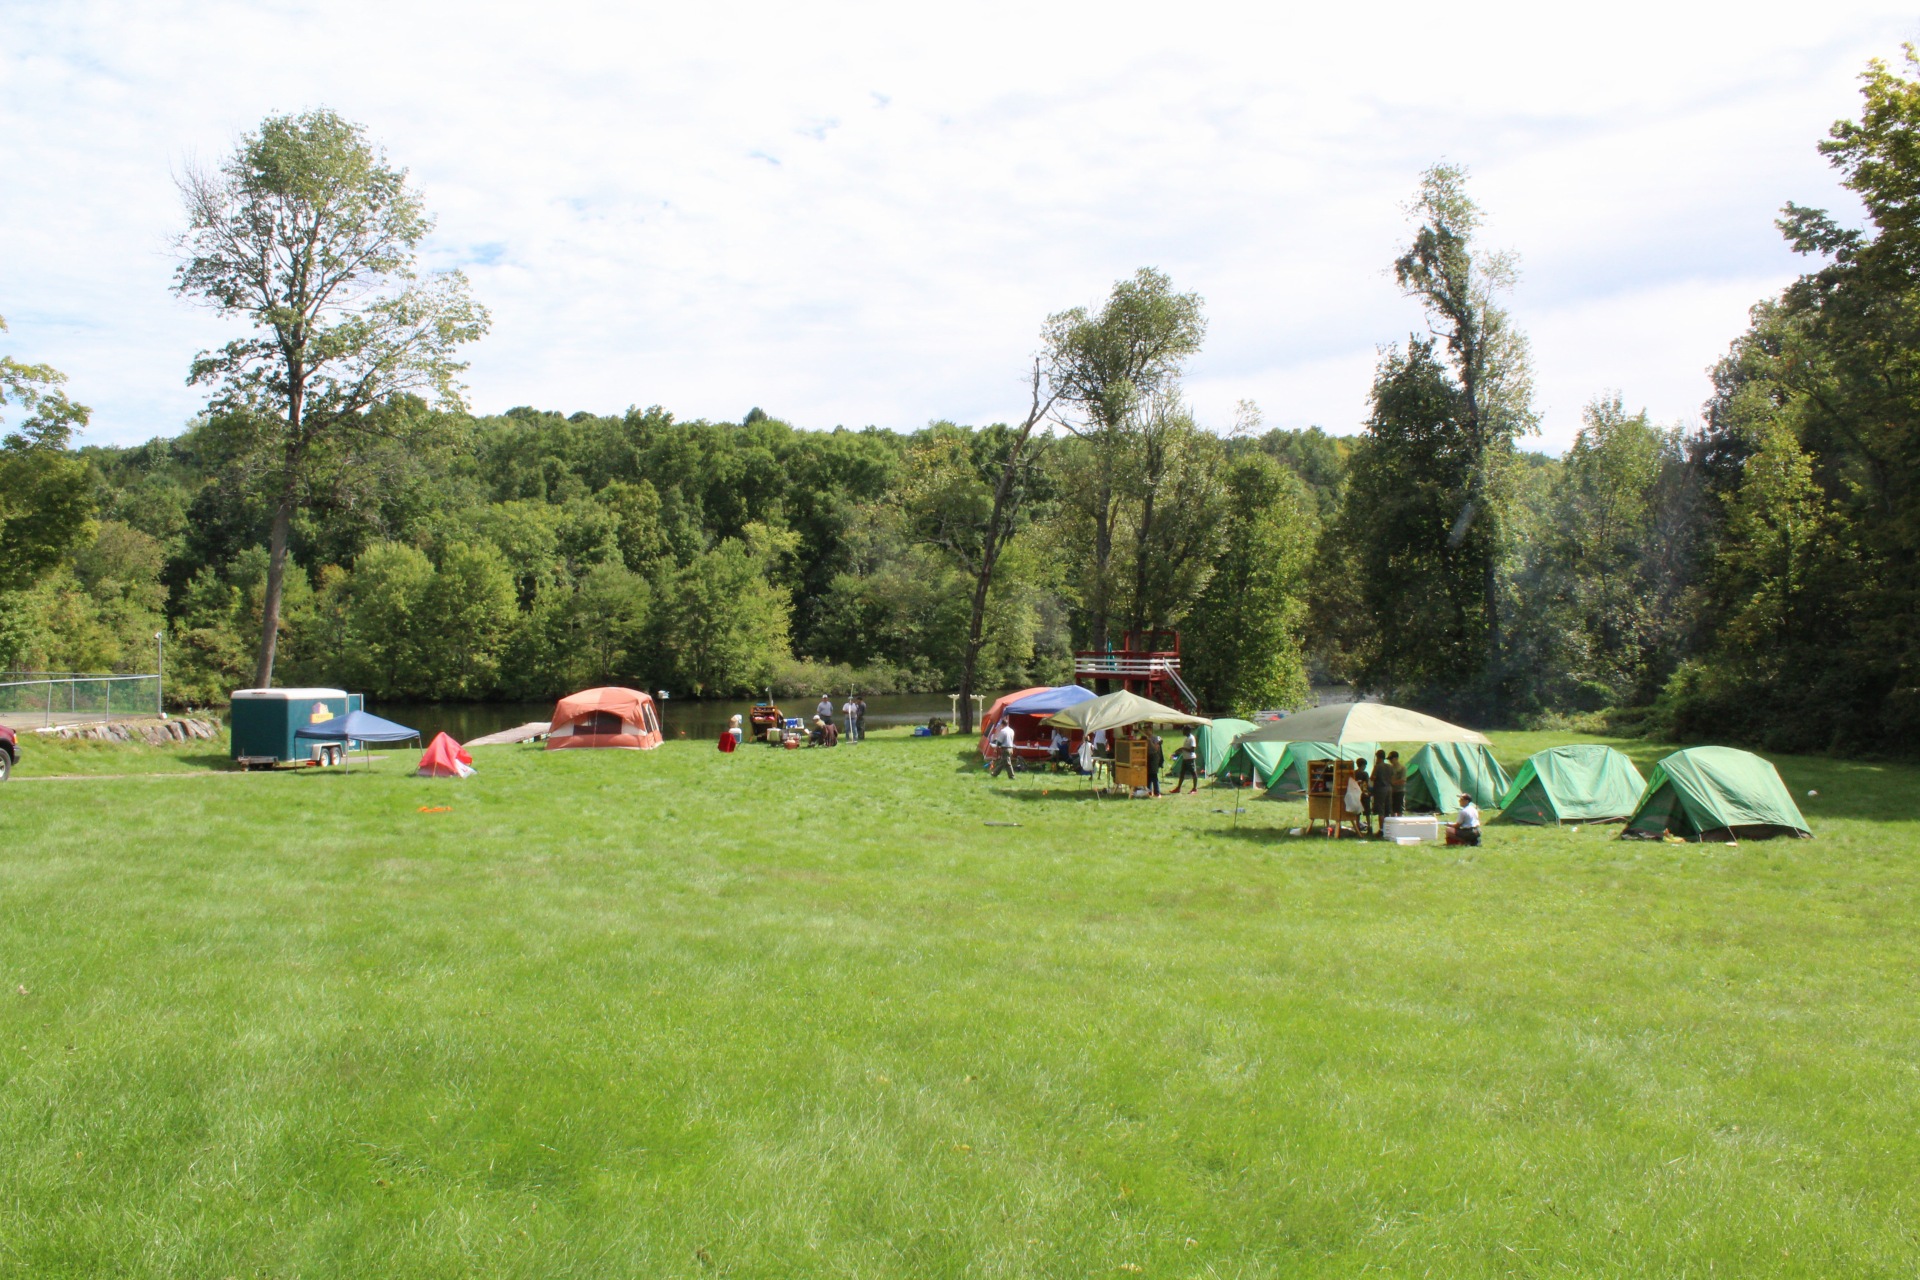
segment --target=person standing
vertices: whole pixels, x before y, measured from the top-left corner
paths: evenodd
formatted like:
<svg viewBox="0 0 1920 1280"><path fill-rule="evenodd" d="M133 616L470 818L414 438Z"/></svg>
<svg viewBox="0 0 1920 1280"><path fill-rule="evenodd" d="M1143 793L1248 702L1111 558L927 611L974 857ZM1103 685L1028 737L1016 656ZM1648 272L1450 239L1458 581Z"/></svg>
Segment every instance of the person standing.
<svg viewBox="0 0 1920 1280"><path fill-rule="evenodd" d="M1341 797L1342 807L1346 816L1346 821L1351 823L1357 835L1362 831L1362 815L1366 805L1366 794L1360 783L1358 774L1350 774L1346 784L1345 794ZM1331 824L1330 835L1337 835L1341 825L1339 821Z"/></svg>
<svg viewBox="0 0 1920 1280"><path fill-rule="evenodd" d="M1149 727L1147 734L1146 768L1147 774L1147 791L1150 798L1161 798L1160 779L1160 772L1164 759L1164 747L1159 733Z"/></svg>
<svg viewBox="0 0 1920 1280"><path fill-rule="evenodd" d="M842 705L841 710L845 727L845 738L848 743L857 743L859 739L857 724L856 705L854 697L850 694L848 698Z"/></svg>
<svg viewBox="0 0 1920 1280"><path fill-rule="evenodd" d="M989 778L1003 769L1010 780L1017 772L1017 761L1014 731L1009 718L1003 718L990 736L989 741L994 750L994 757L989 766Z"/></svg>
<svg viewBox="0 0 1920 1280"><path fill-rule="evenodd" d="M1379 834L1384 835L1384 820L1391 813L1392 797L1392 770L1384 750L1376 750L1371 773L1373 809L1379 821Z"/></svg>
<svg viewBox="0 0 1920 1280"><path fill-rule="evenodd" d="M1353 780L1359 790L1362 810L1361 815L1361 823L1364 833L1370 836L1374 834L1373 823L1373 795L1368 767L1364 757L1354 759L1353 765Z"/></svg>
<svg viewBox="0 0 1920 1280"><path fill-rule="evenodd" d="M863 695L856 695L854 702L855 708L855 724L856 740L864 740L864 725L867 708Z"/></svg>
<svg viewBox="0 0 1920 1280"><path fill-rule="evenodd" d="M1197 764L1198 750L1197 735L1189 728L1180 747L1175 751L1175 759L1180 763L1173 794L1180 794L1183 784L1191 778L1192 784L1191 791L1197 794L1199 777Z"/></svg>
<svg viewBox="0 0 1920 1280"><path fill-rule="evenodd" d="M1404 805L1407 786L1407 767L1401 762L1399 752L1389 752L1388 758L1391 780L1391 809L1393 816L1404 816Z"/></svg>
<svg viewBox="0 0 1920 1280"><path fill-rule="evenodd" d="M833 709L829 694L823 692L815 710L815 715L822 721L830 722L833 718Z"/></svg>

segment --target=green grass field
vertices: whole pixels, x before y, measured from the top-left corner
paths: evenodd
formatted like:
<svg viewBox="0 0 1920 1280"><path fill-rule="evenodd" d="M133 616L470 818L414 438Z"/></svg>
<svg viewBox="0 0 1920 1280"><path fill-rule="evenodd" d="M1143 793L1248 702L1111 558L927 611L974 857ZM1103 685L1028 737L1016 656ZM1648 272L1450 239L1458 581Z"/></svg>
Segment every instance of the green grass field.
<svg viewBox="0 0 1920 1280"><path fill-rule="evenodd" d="M28 759L0 796L0 1275L11 1276L1679 1276L1914 1277L1920 1253L1920 770L1783 758L1817 839L1682 847L1495 824L1479 851L1284 838L1304 808L1250 800L1236 828L1223 792L1156 802L1091 801L1071 778L988 782L953 741L890 738L827 753L673 744L652 753L480 749L475 779L414 780L408 753L365 773L227 774L217 751L27 743ZM1509 765L1566 735L1506 734L1496 748ZM1630 743L1643 772L1661 751Z"/></svg>

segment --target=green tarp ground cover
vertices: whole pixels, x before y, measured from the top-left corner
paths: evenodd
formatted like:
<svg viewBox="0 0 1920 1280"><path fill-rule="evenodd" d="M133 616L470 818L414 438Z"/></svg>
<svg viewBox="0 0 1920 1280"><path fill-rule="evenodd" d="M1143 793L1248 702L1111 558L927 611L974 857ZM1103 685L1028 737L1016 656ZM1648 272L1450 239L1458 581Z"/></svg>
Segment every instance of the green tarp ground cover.
<svg viewBox="0 0 1920 1280"><path fill-rule="evenodd" d="M1522 766L1499 805L1505 818L1530 823L1624 821L1636 808L1645 783L1628 758L1615 749L1597 744L1579 744L1552 748L1532 755Z"/></svg>
<svg viewBox="0 0 1920 1280"><path fill-rule="evenodd" d="M1460 742L1430 743L1416 753L1408 765L1406 808L1415 812L1448 810L1456 805L1460 794L1471 794L1476 805L1484 809L1497 807L1511 785L1510 779L1488 747Z"/></svg>
<svg viewBox="0 0 1920 1280"><path fill-rule="evenodd" d="M1326 759L1366 759L1370 770L1378 743L1357 741L1338 744L1327 742L1291 742L1283 744L1285 749L1277 763L1266 791L1269 798L1297 798L1306 795L1308 776L1307 762Z"/></svg>
<svg viewBox="0 0 1920 1280"><path fill-rule="evenodd" d="M1748 752L1726 747L1700 747L1676 752L1658 762L1622 835L1656 839L1667 832L1690 839L1763 838L1778 835L1811 836L1805 820L1771 762Z"/></svg>
<svg viewBox="0 0 1920 1280"><path fill-rule="evenodd" d="M1199 749L1201 772L1211 778L1218 773L1232 750L1233 740L1240 735L1254 730L1256 726L1251 722L1237 718L1221 717L1213 720L1210 724L1197 727L1195 731Z"/></svg>

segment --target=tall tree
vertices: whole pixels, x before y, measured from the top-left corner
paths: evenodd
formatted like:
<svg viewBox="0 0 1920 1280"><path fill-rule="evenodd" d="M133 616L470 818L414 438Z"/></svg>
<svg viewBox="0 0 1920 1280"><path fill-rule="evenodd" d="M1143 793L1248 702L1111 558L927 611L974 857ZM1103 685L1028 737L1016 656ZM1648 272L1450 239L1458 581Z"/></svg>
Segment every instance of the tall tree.
<svg viewBox="0 0 1920 1280"><path fill-rule="evenodd" d="M1303 706L1310 693L1302 636L1308 603L1306 574L1318 531L1312 495L1288 468L1261 453L1251 453L1225 468L1224 487L1233 520L1193 614L1188 676L1205 706L1241 716L1261 709Z"/></svg>
<svg viewBox="0 0 1920 1280"><path fill-rule="evenodd" d="M1175 293L1167 275L1151 268L1142 268L1130 279L1118 282L1098 313L1077 307L1050 317L1044 330L1049 378L1064 412L1057 421L1087 444L1090 473L1080 491L1091 526L1092 544L1082 603L1088 615L1089 641L1096 649L1107 645L1118 585L1114 572L1115 526L1126 470L1146 403L1175 384L1186 359L1199 350L1206 330L1200 295Z"/></svg>
<svg viewBox="0 0 1920 1280"><path fill-rule="evenodd" d="M1428 169L1409 211L1419 223L1411 244L1394 265L1397 282L1424 308L1431 333L1384 352L1375 380L1368 436L1356 449L1336 533L1328 545L1327 571L1356 582L1356 608L1331 610L1319 623L1357 676L1375 688L1408 690L1481 716L1499 716L1508 674L1501 627L1504 481L1518 437L1535 430L1525 341L1495 299L1516 277L1510 256L1476 250L1473 238L1482 214L1466 193L1464 170L1444 164Z"/></svg>
<svg viewBox="0 0 1920 1280"><path fill-rule="evenodd" d="M972 594L959 683L960 732L973 731L972 701L985 634L989 598L1000 557L1018 530L1022 509L1033 488L1037 457L1028 449L1035 428L1055 404L1060 391L1049 387L1041 361L1036 360L1030 376L1030 409L1020 425L993 441L999 456L984 470L972 458L971 442L938 441L917 453L918 467L909 475L908 502L915 534L947 552L971 580Z"/></svg>
<svg viewBox="0 0 1920 1280"><path fill-rule="evenodd" d="M191 170L180 184L189 223L180 240L175 291L201 300L223 316L244 318L254 332L195 358L188 381L214 387L213 409L237 427L270 504L269 561L253 684L266 688L273 677L292 521L328 469L349 468L357 446L384 433L377 406L404 395L426 396L444 407L462 407L455 349L482 336L488 320L458 271L419 275L416 251L433 226L418 195L359 126L321 109L266 119L217 171Z"/></svg>

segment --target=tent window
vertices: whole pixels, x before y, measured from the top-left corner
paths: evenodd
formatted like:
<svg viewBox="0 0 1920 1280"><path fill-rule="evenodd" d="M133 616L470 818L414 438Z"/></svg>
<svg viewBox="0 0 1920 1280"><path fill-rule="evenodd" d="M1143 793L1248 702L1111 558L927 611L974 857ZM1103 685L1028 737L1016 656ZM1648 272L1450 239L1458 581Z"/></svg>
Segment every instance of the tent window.
<svg viewBox="0 0 1920 1280"><path fill-rule="evenodd" d="M626 724L617 714L607 711L593 711L576 722L576 733L599 735L618 735L626 732Z"/></svg>

